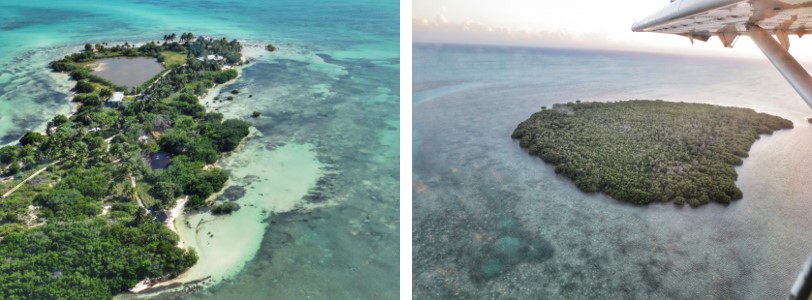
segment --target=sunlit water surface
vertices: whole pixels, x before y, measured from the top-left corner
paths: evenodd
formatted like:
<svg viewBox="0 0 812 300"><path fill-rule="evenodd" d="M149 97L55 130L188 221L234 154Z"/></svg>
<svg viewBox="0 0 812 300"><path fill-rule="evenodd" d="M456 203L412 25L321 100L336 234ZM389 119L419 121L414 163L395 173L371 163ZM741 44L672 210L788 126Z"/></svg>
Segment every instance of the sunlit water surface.
<svg viewBox="0 0 812 300"><path fill-rule="evenodd" d="M414 136L413 271L414 299L784 299L807 255L812 251L812 188L812 125L807 123L812 111L766 61L720 59L609 52L462 46L417 45L413 47ZM714 204L696 208L669 205L631 206L599 194L584 194L537 157L530 156L509 137L516 125L544 106L571 101L611 101L627 99L658 99L748 107L792 120L796 127L763 137L755 143L743 165L737 169L744 198L726 207Z"/></svg>

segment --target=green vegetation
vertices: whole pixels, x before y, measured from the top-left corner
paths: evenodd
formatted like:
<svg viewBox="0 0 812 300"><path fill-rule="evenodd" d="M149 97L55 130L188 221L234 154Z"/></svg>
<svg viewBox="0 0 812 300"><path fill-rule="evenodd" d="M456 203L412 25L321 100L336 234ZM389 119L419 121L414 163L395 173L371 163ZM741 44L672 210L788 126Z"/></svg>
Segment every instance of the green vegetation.
<svg viewBox="0 0 812 300"><path fill-rule="evenodd" d="M179 238L154 218L158 211L172 207L178 198L188 194L187 208L192 209L210 205L209 196L221 190L228 178L227 172L211 165L224 153L234 150L249 133L249 123L236 119L224 120L222 114L207 112L198 99L216 84L237 78L236 70L222 70L224 63L240 63L241 45L233 40L196 38L190 33L183 33L179 42L174 42L175 34L167 35L163 44L149 43L137 48L128 44L109 46L105 44L86 45L83 52L72 54L50 64L53 71L69 73L76 82L74 101L82 104L77 112L70 117L59 115L50 120L46 134L27 132L18 144L0 148L0 174L6 179L0 182L0 194L19 188L0 200L0 256L4 260L0 267L0 299L105 299L133 287L140 279L175 277L197 261L196 253L176 247ZM168 69L143 85L132 89L121 105L109 107L102 104L116 90L124 90L93 74L85 65L96 59L118 56L148 56L162 59ZM158 151L172 154L168 168L153 170L147 160ZM204 55L223 56L224 60L197 60Z"/></svg>
<svg viewBox="0 0 812 300"><path fill-rule="evenodd" d="M742 192L734 185L737 178L734 166L741 165L751 146L762 134L769 134L776 130L792 128L793 124L788 120L747 109L698 104L635 100L615 103L570 103L537 112L517 127L511 137L519 139L521 147L528 148L530 154L540 156L544 161L555 165L555 172L573 180L580 189L586 192L603 192L616 199L637 204L672 201L678 205L700 206L712 201L725 204L742 198Z"/></svg>
<svg viewBox="0 0 812 300"><path fill-rule="evenodd" d="M254 111L252 114L253 119L254 118L257 118L261 116L261 112L257 111Z"/></svg>
<svg viewBox="0 0 812 300"><path fill-rule="evenodd" d="M176 52L167 51L163 51L157 58L159 62L163 63L165 67L169 68L182 65L186 63L186 55Z"/></svg>
<svg viewBox="0 0 812 300"><path fill-rule="evenodd" d="M270 44L267 44L265 48L267 51L272 52L277 50L277 49L274 45Z"/></svg>
<svg viewBox="0 0 812 300"><path fill-rule="evenodd" d="M239 210L240 206L236 203L232 202L226 202L216 205L212 210L212 214L217 215L231 214L234 210L235 211Z"/></svg>

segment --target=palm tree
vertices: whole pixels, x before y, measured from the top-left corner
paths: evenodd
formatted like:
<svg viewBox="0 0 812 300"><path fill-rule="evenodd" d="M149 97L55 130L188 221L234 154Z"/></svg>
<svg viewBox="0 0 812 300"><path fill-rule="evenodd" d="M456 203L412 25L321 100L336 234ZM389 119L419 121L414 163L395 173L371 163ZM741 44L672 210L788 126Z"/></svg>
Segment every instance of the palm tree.
<svg viewBox="0 0 812 300"><path fill-rule="evenodd" d="M183 39L187 42L188 42L192 41L195 37L193 33L189 32L190 33L185 33Z"/></svg>

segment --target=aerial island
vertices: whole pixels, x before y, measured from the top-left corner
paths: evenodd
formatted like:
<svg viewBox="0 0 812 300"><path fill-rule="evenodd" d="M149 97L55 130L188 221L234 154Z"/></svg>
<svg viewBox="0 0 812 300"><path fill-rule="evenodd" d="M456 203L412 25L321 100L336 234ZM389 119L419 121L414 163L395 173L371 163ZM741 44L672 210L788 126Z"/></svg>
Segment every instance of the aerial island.
<svg viewBox="0 0 812 300"><path fill-rule="evenodd" d="M793 128L793 123L785 119L745 108L725 107L706 104L640 100L599 103L600 102L556 104L550 110L545 107L517 126L511 137L519 140L520 147L527 148L530 154L539 156L542 160L555 166L555 172L572 180L578 188L585 192L602 192L616 199L640 205L662 202L672 202L677 205L688 204L695 207L713 202L728 204L743 197L741 190L735 184L737 174L734 167L742 164L752 144L763 134L770 134L776 130Z"/></svg>
<svg viewBox="0 0 812 300"><path fill-rule="evenodd" d="M235 40L217 39L183 33L179 38L174 34L166 35L162 41L133 45L86 44L82 51L49 63L52 71L66 73L75 81L73 100L78 106L72 114L54 116L43 132L27 132L16 144L0 148L0 263L0 299L107 299L118 293L127 291L143 280L159 280L175 277L197 262L195 250L179 248L179 237L164 223L174 209L209 210L223 215L237 208L235 203L215 204L209 196L222 190L229 176L226 171L213 166L223 154L235 150L249 133L250 123L235 119L224 120L222 113L207 112L198 100L213 87L239 77L235 67L244 63L241 55L242 45ZM117 82L145 72L154 63L158 74L147 73L146 81L129 86Z"/></svg>

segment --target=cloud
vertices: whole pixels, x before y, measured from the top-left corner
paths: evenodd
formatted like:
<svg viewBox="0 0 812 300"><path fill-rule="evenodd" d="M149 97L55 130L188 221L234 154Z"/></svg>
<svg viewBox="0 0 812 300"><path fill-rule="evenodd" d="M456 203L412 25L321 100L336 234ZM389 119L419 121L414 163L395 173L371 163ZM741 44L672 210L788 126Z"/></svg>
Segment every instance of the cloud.
<svg viewBox="0 0 812 300"><path fill-rule="evenodd" d="M432 18L412 17L413 42L422 43L499 45L560 48L593 49L670 53L684 55L709 55L713 56L763 58L763 54L748 40L737 45L735 50L724 48L715 38L706 43L698 42L694 46L685 38L673 35L646 33L634 33L629 30L621 32L573 32L566 29L546 30L536 30L492 25L469 18L464 21L451 20L443 14L439 14ZM793 50L812 48L812 38L802 42L793 37ZM812 61L812 54L795 51L796 58Z"/></svg>
<svg viewBox="0 0 812 300"><path fill-rule="evenodd" d="M442 13L433 18L425 18L413 17L413 41L427 43L470 44L488 44L549 47L592 48L607 42L606 35L601 33L584 33L574 34L564 29L543 31L524 28L515 28L503 26L498 26L481 22L469 18L461 22L450 21Z"/></svg>
<svg viewBox="0 0 812 300"><path fill-rule="evenodd" d="M437 23L442 24L447 24L448 22L448 20L444 15L440 14L437 17Z"/></svg>
<svg viewBox="0 0 812 300"><path fill-rule="evenodd" d="M712 38L708 43L697 42L693 46L686 37L665 34L632 32L630 28L633 22L663 7L667 2L644 0L630 0L619 6L616 2L601 0L558 1L534 0L488 1L464 0L414 0L412 15L413 42L461 44L509 45L536 47L598 49L668 53L683 55L742 57L764 59L763 55L748 38L743 37L733 49L724 48L717 38ZM800 40L791 35L792 45L790 50L795 57L812 61L812 38L808 37Z"/></svg>

